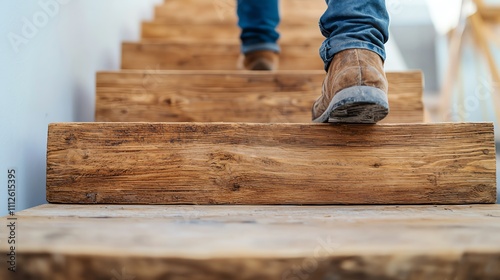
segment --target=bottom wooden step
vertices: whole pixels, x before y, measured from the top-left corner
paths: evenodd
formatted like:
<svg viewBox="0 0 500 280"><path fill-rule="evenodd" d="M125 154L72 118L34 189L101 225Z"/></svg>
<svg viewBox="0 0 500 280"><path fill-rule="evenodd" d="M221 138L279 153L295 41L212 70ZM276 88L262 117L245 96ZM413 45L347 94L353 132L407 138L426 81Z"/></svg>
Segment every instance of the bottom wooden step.
<svg viewBox="0 0 500 280"><path fill-rule="evenodd" d="M307 279L315 280L334 279L500 279L500 209L499 205L445 206L362 206L358 207L224 206L99 206L45 205L18 213L14 230L17 237L17 273L8 272L4 261L0 270L0 279L38 279L42 280L65 279L77 280L98 279L137 279L144 280L165 279L214 280L237 279L284 280ZM9 236L6 225L11 222L2 217L1 237ZM4 256L10 252L3 241L0 253Z"/></svg>
<svg viewBox="0 0 500 280"><path fill-rule="evenodd" d="M203 123L63 123L49 125L47 164L47 198L49 202L62 203L186 204L439 204L494 203L496 199L496 169L493 125L484 123L365 125L204 123Z"/></svg>

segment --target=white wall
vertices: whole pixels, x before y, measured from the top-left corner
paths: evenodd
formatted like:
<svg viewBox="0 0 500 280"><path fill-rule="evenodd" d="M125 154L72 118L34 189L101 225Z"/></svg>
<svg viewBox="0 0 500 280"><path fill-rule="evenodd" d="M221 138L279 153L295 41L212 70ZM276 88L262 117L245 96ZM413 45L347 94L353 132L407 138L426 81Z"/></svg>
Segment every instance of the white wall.
<svg viewBox="0 0 500 280"><path fill-rule="evenodd" d="M45 203L45 162L47 125L52 122L93 121L96 71L118 69L120 61L120 42L124 40L138 40L141 20L151 18L154 4L162 0L39 0L35 1L1 0L0 5L0 166L0 215L7 215L7 170L14 167L17 172L17 211ZM52 4L44 9L42 4Z"/></svg>

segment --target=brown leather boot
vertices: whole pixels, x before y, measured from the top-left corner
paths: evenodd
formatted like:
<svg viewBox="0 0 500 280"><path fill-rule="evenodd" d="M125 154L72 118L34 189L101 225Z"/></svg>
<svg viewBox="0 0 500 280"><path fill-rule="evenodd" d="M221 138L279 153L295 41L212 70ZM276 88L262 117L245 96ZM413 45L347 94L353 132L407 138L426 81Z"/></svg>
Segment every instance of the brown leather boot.
<svg viewBox="0 0 500 280"><path fill-rule="evenodd" d="M245 54L243 60L243 64L241 68L248 70L277 70L279 62L279 54L275 52L266 50L260 51L255 51Z"/></svg>
<svg viewBox="0 0 500 280"><path fill-rule="evenodd" d="M386 117L389 112L389 106L387 97L388 85L383 66L383 61L379 55L368 50L362 49L350 49L339 52L334 56L323 84L322 93L313 106L312 111L312 118L314 122L323 123L323 122L344 123L375 123Z"/></svg>

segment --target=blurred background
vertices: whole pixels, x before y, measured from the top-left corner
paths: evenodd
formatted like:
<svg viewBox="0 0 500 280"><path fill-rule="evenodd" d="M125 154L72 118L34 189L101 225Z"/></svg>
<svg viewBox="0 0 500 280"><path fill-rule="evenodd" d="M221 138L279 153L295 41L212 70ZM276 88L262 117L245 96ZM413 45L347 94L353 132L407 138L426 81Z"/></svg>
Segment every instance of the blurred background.
<svg viewBox="0 0 500 280"><path fill-rule="evenodd" d="M53 0L25 1L5 0L0 3L0 145L0 205L7 201L7 169L15 168L17 173L17 211L45 203L45 162L47 125L52 122L93 122L95 95L95 72L105 70L117 70L120 66L120 42L139 40L141 20L152 19L153 7L162 0ZM422 69L425 76L425 91L424 98L428 121L489 121L497 123L496 107L500 105L497 101L500 79L498 71L500 40L497 32L500 21L500 1L422 0L387 0L386 4L391 17L391 37L387 47L386 70ZM0 215L8 214L6 207L0 207ZM499 143L500 135L497 130L496 138Z"/></svg>

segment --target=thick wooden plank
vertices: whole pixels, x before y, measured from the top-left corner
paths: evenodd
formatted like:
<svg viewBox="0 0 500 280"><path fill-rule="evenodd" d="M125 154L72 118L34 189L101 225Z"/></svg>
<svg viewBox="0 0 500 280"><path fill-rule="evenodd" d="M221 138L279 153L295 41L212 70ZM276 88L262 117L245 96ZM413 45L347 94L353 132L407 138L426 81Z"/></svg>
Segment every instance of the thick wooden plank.
<svg viewBox="0 0 500 280"><path fill-rule="evenodd" d="M240 31L236 25L221 24L199 25L175 24L167 24L157 21L151 22L143 22L141 29L141 37L144 42L150 42L154 40L159 41L182 43L188 42L195 43L201 43L206 42L215 43L219 42L234 43L239 43L240 41L239 37Z"/></svg>
<svg viewBox="0 0 500 280"><path fill-rule="evenodd" d="M155 206L105 205L99 206L45 205L17 213L18 269L16 274L10 273L3 265L0 271L0 279L39 279L43 280L62 279L82 280L91 279L139 279L143 280L164 279L263 279L309 279L313 280L336 279L500 279L500 209L499 205L444 206L279 207L259 206L240 207L204 206ZM2 242L0 254L7 254L6 243ZM8 236L6 226L0 227L2 236ZM9 224L4 216L2 225Z"/></svg>
<svg viewBox="0 0 500 280"><path fill-rule="evenodd" d="M173 43L215 43L219 42L232 43L239 43L240 30L236 25L224 24L212 24L208 25L194 24L167 24L160 21L142 22L142 40L145 42L154 42L161 41ZM281 36L279 42L285 44L313 44L319 47L324 39L317 24L308 26L300 25L292 25L282 24L279 28Z"/></svg>
<svg viewBox="0 0 500 280"><path fill-rule="evenodd" d="M441 204L494 203L496 199L496 175L493 124L475 123L471 124L385 125L262 124L210 123L62 123L49 125L47 161L47 201L57 203L192 204Z"/></svg>
<svg viewBox="0 0 500 280"><path fill-rule="evenodd" d="M144 71L131 70L119 72L98 73L97 78L96 114L95 119L99 122L205 122L306 123L311 121L311 106L320 93L325 74L323 70L297 71L280 71L269 73L242 71L192 71L156 70L152 69ZM412 72L388 73L389 87L389 100L391 107L391 112L384 122L389 123L420 123L424 121L422 98L423 84L421 72Z"/></svg>
<svg viewBox="0 0 500 280"><path fill-rule="evenodd" d="M156 7L155 12L155 18L169 23L180 24L200 24L229 23L236 24L237 20L236 9L236 5L235 1L229 0L185 0L183 1L170 1ZM287 24L317 25L319 19L326 9L326 2L323 0L290 0L286 1L280 1L280 8L281 22Z"/></svg>
<svg viewBox="0 0 500 280"><path fill-rule="evenodd" d="M215 1L211 0L166 0L156 8L167 13L178 10L184 10L188 12L205 11L205 12L214 11L216 14L219 7L230 11L236 11L236 0L219 0ZM279 5L281 14L284 14L294 12L296 13L312 11L319 12L323 12L327 7L325 0L280 0ZM164 15L168 17L168 14Z"/></svg>
<svg viewBox="0 0 500 280"><path fill-rule="evenodd" d="M122 69L154 69L177 70L232 70L237 69L237 62L240 55L240 45L237 43L209 43L203 44L195 43L167 43L144 42L140 43L124 43L122 46ZM280 57L280 70L320 70L324 68L323 63L318 54L319 44L305 43L307 44L281 44L282 51Z"/></svg>

